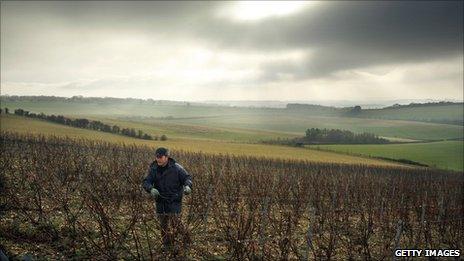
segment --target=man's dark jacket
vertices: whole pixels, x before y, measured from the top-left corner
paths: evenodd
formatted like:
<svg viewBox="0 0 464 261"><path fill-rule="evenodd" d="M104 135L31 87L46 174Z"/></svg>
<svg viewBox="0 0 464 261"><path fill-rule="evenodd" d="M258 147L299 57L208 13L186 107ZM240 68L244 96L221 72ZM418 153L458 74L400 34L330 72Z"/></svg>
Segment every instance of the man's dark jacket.
<svg viewBox="0 0 464 261"><path fill-rule="evenodd" d="M179 164L172 158L168 157L167 167L162 174L157 172L158 166L156 160L150 164L149 172L143 183L143 187L149 194L152 188L154 188L158 190L160 194L156 199L157 212L159 213L180 212L180 210L183 194L183 187L188 186L192 189L192 184L191 175Z"/></svg>

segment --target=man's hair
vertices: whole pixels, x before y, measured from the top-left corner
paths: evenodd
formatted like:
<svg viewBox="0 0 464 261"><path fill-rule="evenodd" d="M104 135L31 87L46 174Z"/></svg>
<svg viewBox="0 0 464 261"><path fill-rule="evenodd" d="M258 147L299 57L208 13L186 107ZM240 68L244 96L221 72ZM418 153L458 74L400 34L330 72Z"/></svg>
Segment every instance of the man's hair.
<svg viewBox="0 0 464 261"><path fill-rule="evenodd" d="M155 155L158 156L169 156L169 151L168 149L163 147L160 147L155 150Z"/></svg>

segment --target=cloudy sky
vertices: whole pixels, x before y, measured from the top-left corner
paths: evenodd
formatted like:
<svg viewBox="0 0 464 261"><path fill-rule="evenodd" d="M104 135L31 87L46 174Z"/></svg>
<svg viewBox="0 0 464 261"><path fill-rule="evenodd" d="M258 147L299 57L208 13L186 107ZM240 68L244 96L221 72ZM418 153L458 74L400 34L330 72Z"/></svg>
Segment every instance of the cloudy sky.
<svg viewBox="0 0 464 261"><path fill-rule="evenodd" d="M430 99L463 99L463 2L452 2L381 1L367 2L252 2L154 2L146 1L90 2L54 1L46 2L24 1L1 1L1 93L12 95L101 96L146 98L176 100L311 100Z"/></svg>

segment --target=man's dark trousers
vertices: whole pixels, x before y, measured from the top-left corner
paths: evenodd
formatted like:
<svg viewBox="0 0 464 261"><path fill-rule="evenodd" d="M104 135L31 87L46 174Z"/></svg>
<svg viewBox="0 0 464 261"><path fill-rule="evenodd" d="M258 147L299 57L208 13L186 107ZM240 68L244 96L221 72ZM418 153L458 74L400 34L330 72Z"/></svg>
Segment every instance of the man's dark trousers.
<svg viewBox="0 0 464 261"><path fill-rule="evenodd" d="M181 221L181 202L172 202L168 203L164 202L156 202L156 211L160 222L161 230L161 234L164 246L168 248L174 247L175 240L178 235L182 236L183 242L184 247L188 247L190 243L190 235L187 229L186 230Z"/></svg>

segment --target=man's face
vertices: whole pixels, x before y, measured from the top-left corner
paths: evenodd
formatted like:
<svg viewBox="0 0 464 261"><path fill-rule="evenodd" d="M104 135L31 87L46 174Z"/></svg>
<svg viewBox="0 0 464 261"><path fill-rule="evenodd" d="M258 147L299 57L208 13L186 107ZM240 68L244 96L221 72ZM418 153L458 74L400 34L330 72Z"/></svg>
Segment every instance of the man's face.
<svg viewBox="0 0 464 261"><path fill-rule="evenodd" d="M156 155L155 159L156 159L158 165L160 166L164 166L166 165L168 161L168 157L163 155L163 156Z"/></svg>

